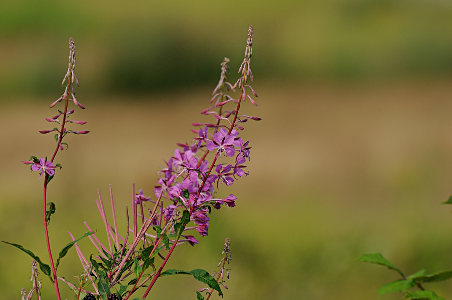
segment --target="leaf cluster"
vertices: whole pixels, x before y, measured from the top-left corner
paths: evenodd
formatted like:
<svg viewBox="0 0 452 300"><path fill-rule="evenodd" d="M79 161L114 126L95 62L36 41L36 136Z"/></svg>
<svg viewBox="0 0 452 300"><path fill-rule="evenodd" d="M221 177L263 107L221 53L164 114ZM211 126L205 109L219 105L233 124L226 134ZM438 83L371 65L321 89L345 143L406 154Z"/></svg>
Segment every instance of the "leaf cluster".
<svg viewBox="0 0 452 300"><path fill-rule="evenodd" d="M45 263L43 263L39 257L32 252L32 251L25 248L21 245L4 241L2 241L2 242L10 245L22 251L27 254L35 260L38 264L42 272L49 277L49 278L53 283L54 279L51 274L51 269L49 265ZM66 245L60 250L55 268L56 269L58 269L58 267L62 258L65 257L69 250L73 247L75 243L86 237L91 235L95 233L93 232L87 232L82 236L74 241L71 242Z"/></svg>
<svg viewBox="0 0 452 300"><path fill-rule="evenodd" d="M425 274L426 270L421 270L412 274L407 276L398 268L387 259L380 253L363 254L358 260L364 262L381 265L400 274L400 278L384 285L378 289L380 295L399 292L404 294L405 299L419 300L423 299L434 300L444 300L444 299L431 290L427 290L423 287L423 283L427 283L443 281L452 278L452 271L446 271L430 274Z"/></svg>

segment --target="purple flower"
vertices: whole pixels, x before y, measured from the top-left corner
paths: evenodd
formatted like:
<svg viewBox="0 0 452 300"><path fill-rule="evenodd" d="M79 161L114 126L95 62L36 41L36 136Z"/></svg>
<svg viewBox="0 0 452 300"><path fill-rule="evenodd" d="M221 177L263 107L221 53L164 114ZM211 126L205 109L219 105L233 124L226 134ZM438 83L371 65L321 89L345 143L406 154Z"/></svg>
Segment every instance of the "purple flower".
<svg viewBox="0 0 452 300"><path fill-rule="evenodd" d="M185 237L187 242L192 246L194 246L194 245L199 243L197 239L194 236L190 235L183 235L183 237Z"/></svg>
<svg viewBox="0 0 452 300"><path fill-rule="evenodd" d="M30 161L24 161L25 164L32 164L31 169L34 171L39 172L40 170L40 175L42 178L42 174L45 173L49 175L49 176L53 176L55 173L55 167L51 161L46 161L46 159L44 158L40 158L39 161L39 163Z"/></svg>
<svg viewBox="0 0 452 300"><path fill-rule="evenodd" d="M180 192L178 187L177 186L173 186L174 184L175 177L173 174L169 179L165 178L163 178L159 179L158 183L161 185L154 188L155 197L159 198L163 196L161 193L166 192L170 199L173 199L178 196Z"/></svg>
<svg viewBox="0 0 452 300"><path fill-rule="evenodd" d="M207 208L203 208L193 212L192 216L191 214L191 219L198 225L194 228L198 231L199 234L203 236L208 236L209 217L207 216L208 210Z"/></svg>
<svg viewBox="0 0 452 300"><path fill-rule="evenodd" d="M188 150L182 153L179 149L176 149L174 154L173 161L173 167L175 171L181 173L179 174L185 173L190 170L194 170L197 166L198 160L194 152L190 150Z"/></svg>
<svg viewBox="0 0 452 300"><path fill-rule="evenodd" d="M229 194L226 198L220 199L212 199L215 201L213 205L216 209L220 209L221 207L221 205L225 204L229 207L233 207L237 204L235 204L235 200L237 199L233 194Z"/></svg>
<svg viewBox="0 0 452 300"><path fill-rule="evenodd" d="M249 141L246 142L240 146L240 154L242 154L244 158L246 158L250 159L250 151L251 147L248 147L249 143Z"/></svg>
<svg viewBox="0 0 452 300"><path fill-rule="evenodd" d="M214 133L212 140L208 141L206 145L208 150L212 151L217 149L221 152L225 152L227 156L231 157L235 155L235 147L240 147L240 139L236 139L238 134L236 130L232 130L231 134L228 134L228 130L222 127L218 132Z"/></svg>
<svg viewBox="0 0 452 300"><path fill-rule="evenodd" d="M243 168L247 167L246 166L242 164L245 163L246 160L242 153L240 153L236 158L236 160L234 168L234 176L236 175L240 177L242 177L243 175L247 175L249 174L242 169Z"/></svg>
<svg viewBox="0 0 452 300"><path fill-rule="evenodd" d="M142 189L139 189L139 194L136 194L135 199L135 204L141 204L142 202L149 201L152 199L149 197L144 196L143 191Z"/></svg>
<svg viewBox="0 0 452 300"><path fill-rule="evenodd" d="M178 208L174 205L170 205L168 206L163 210L164 214L165 221L167 221L167 222L173 217L174 213L174 211Z"/></svg>
<svg viewBox="0 0 452 300"><path fill-rule="evenodd" d="M225 203L230 207L234 207L235 205L235 200L237 199L233 194L229 194L227 197L222 199L223 203Z"/></svg>
<svg viewBox="0 0 452 300"><path fill-rule="evenodd" d="M218 183L220 179L228 186L231 186L233 183L235 178L231 177L232 173L231 171L233 168L234 167L230 164L228 164L224 169L222 164L218 164L216 168L217 176L217 186L218 188Z"/></svg>
<svg viewBox="0 0 452 300"><path fill-rule="evenodd" d="M200 128L198 132L198 137L197 137L194 139L198 141L197 147L200 148L202 144L202 142L206 142L208 132L208 128L206 125L203 130L203 128Z"/></svg>

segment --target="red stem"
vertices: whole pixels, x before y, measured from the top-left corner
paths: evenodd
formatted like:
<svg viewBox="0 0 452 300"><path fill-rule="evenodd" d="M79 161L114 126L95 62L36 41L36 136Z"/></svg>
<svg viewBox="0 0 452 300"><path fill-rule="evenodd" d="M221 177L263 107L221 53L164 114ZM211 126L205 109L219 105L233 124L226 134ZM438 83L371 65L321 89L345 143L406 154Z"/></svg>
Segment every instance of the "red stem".
<svg viewBox="0 0 452 300"><path fill-rule="evenodd" d="M161 266L157 272L154 276L151 282L142 298L143 299L145 299L155 283L159 276L160 276L161 272L166 264L174 249L175 248L180 237L180 235L179 234L174 243L165 258L165 259Z"/></svg>
<svg viewBox="0 0 452 300"><path fill-rule="evenodd" d="M43 199L43 216L45 233L48 252L51 264L52 271L54 279L54 284L55 290L57 297L58 300L61 300L58 284L56 269L55 268L51 250L47 224L46 219L46 208L47 202L46 198L48 178L48 174L46 174L44 180L45 180L44 184Z"/></svg>
<svg viewBox="0 0 452 300"><path fill-rule="evenodd" d="M135 283L133 287L129 293L124 300L130 299L128 298L137 290L135 289L139 281L144 273L145 270L143 269L140 274ZM156 242L152 250L149 255L149 257L151 257L156 249L158 245L159 245L162 240L164 236L164 232L162 232L161 236Z"/></svg>
<svg viewBox="0 0 452 300"><path fill-rule="evenodd" d="M218 282L220 278L220 277L223 273L224 268L226 260L226 256L225 258L224 256L221 268L221 270L218 274L216 280ZM205 300L209 300L214 290L212 287L211 289L208 296Z"/></svg>
<svg viewBox="0 0 452 300"><path fill-rule="evenodd" d="M45 174L44 180L43 195L43 216L45 233L48 252L51 264L52 271L54 278L54 285L56 294L58 300L61 300L58 284L58 279L57 274L52 255L49 236L48 231L48 225L46 221L46 217L47 197L48 174ZM68 106L69 94L69 90L72 83L71 80L71 76L68 76L68 81L67 86L64 97L65 99L65 106L63 115L63 119L61 125L61 129L60 129L58 142L50 161L53 162L59 149L61 145L64 134L65 128L66 118Z"/></svg>

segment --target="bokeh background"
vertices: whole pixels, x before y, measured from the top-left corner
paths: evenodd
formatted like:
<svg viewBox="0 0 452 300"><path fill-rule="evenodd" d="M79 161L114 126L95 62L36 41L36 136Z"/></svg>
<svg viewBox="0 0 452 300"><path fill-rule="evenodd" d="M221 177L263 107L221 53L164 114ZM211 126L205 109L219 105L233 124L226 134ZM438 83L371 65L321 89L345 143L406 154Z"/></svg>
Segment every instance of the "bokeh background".
<svg viewBox="0 0 452 300"><path fill-rule="evenodd" d="M103 236L103 228L95 208L97 188L107 197L108 184L112 184L118 210L124 215L124 206L130 205L132 182L150 195L157 180L157 172L172 153L176 143L191 140L190 123L207 120L198 113L206 107L219 73L219 65L225 55L231 59L231 81L242 59L248 25L255 25L253 67L259 106L244 105L244 111L263 118L262 122L248 124L244 134L253 147L249 170L251 175L232 187L239 199L237 207L213 213L209 236L197 246L178 249L169 267L187 269L202 267L214 273L225 237L231 237L232 256L231 277L225 299L398 299L401 295L379 296L376 288L396 278L390 271L355 261L364 252L380 252L408 273L424 268L431 272L452 269L452 208L440 205L452 192L452 2L444 0L393 0L169 1L136 1L125 3L106 1L48 1L5 0L0 10L0 239L22 244L47 260L41 220L41 180L20 163L31 155L50 156L54 143L51 136L42 136L36 131L48 127L44 119L55 113L47 108L63 91L60 84L67 65L67 38L74 36L77 52L78 98L88 109L76 113L78 119L88 120L89 135L69 137L69 149L56 158L65 166L50 185L49 200L56 202L57 212L50 225L53 248L58 250L69 241L67 230L79 235L84 233L82 222L86 220ZM0 299L20 299L20 288L30 288L31 258L11 247L0 244ZM182 276L160 279L152 294L154 299L194 299L199 283ZM60 273L70 280L83 269L72 249L63 262ZM441 283L430 286L444 297L452 296L451 284ZM52 286L42 277L45 300L53 297ZM61 288L66 298L73 297L68 288ZM89 252L89 241L82 241L81 246Z"/></svg>

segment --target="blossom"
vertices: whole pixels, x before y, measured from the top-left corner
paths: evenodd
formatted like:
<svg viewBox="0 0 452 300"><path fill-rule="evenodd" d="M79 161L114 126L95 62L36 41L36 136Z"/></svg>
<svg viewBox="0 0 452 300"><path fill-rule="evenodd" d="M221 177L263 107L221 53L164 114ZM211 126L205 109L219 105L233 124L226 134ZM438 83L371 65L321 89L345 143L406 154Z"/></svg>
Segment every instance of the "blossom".
<svg viewBox="0 0 452 300"><path fill-rule="evenodd" d="M225 204L229 207L233 207L237 204L235 204L235 200L237 199L233 194L229 194L227 197L220 199L213 199L212 201L213 205L216 209L220 209L221 207L221 205Z"/></svg>
<svg viewBox="0 0 452 300"><path fill-rule="evenodd" d="M49 176L53 176L55 173L55 168L54 164L50 161L46 161L46 159L44 158L40 158L38 164L37 159L35 159L32 161L24 161L25 164L32 164L31 169L34 171L39 172L40 170L40 175L42 178L42 174L45 173L49 175Z"/></svg>
<svg viewBox="0 0 452 300"><path fill-rule="evenodd" d="M169 205L163 210L164 214L165 221L167 221L167 222L173 217L174 213L177 208L175 205Z"/></svg>
<svg viewBox="0 0 452 300"><path fill-rule="evenodd" d="M196 169L198 161L198 160L194 152L190 150L184 151L186 152L181 153L180 149L176 149L175 152L173 159L173 168L174 168L176 172L180 172L180 174L179 175L187 172L187 171Z"/></svg>
<svg viewBox="0 0 452 300"><path fill-rule="evenodd" d="M191 246L195 246L194 245L199 243L198 241L194 236L190 235L183 235L183 236L186 240Z"/></svg>
<svg viewBox="0 0 452 300"><path fill-rule="evenodd" d="M219 164L215 169L218 175L217 180L217 186L218 188L218 183L220 179L228 186L230 186L233 184L234 180L234 178L229 175L232 175L232 173L230 172L233 168L234 167L230 164L228 164L224 169L222 164Z"/></svg>
<svg viewBox="0 0 452 300"><path fill-rule="evenodd" d="M206 125L203 130L203 128L200 128L198 132L198 137L194 137L196 138L194 139L198 141L197 146L197 148L200 148L202 144L202 142L205 142L207 138L208 131L208 127Z"/></svg>
<svg viewBox="0 0 452 300"><path fill-rule="evenodd" d="M249 141L246 142L241 144L239 152L241 153L239 154L242 154L244 158L248 158L249 161L250 159L250 151L251 147L247 146L249 145Z"/></svg>
<svg viewBox="0 0 452 300"><path fill-rule="evenodd" d="M191 214L191 219L198 225L194 228L198 231L199 234L203 236L207 236L208 234L209 220L210 220L208 216L207 217L208 210L207 208L203 208L193 212L192 216Z"/></svg>
<svg viewBox="0 0 452 300"><path fill-rule="evenodd" d="M236 139L238 134L236 130L232 130L230 134L228 134L228 130L222 127L219 131L213 134L213 138L207 142L207 149L211 151L217 149L221 152L225 152L227 156L231 157L235 155L235 147L240 147L240 143L241 139Z"/></svg>
<svg viewBox="0 0 452 300"><path fill-rule="evenodd" d="M227 204L230 207L234 207L235 205L235 200L237 199L233 194L229 194L227 197L222 199L222 202Z"/></svg>
<svg viewBox="0 0 452 300"><path fill-rule="evenodd" d="M236 175L240 177L242 177L243 175L247 175L249 174L242 169L246 167L246 166L242 164L246 162L246 160L243 154L241 152L236 158L236 160L234 168L234 176Z"/></svg>
<svg viewBox="0 0 452 300"><path fill-rule="evenodd" d="M152 199L149 197L144 196L143 191L142 189L139 189L139 194L136 194L135 199L135 204L141 204L142 202L149 201Z"/></svg>

